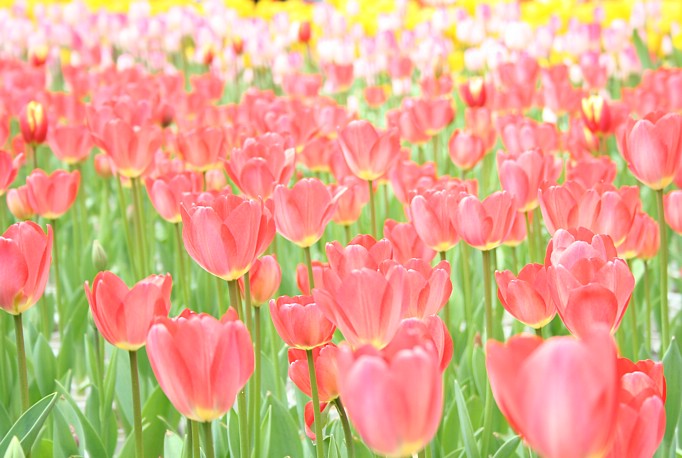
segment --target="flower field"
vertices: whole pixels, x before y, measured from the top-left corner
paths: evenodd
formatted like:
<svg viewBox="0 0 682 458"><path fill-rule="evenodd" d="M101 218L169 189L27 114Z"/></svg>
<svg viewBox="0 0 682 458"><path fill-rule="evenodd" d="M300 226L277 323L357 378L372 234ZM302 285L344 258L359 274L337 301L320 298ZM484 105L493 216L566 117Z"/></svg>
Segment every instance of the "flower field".
<svg viewBox="0 0 682 458"><path fill-rule="evenodd" d="M0 457L271 458L483 458L528 457L565 458L682 458L682 3L673 0L487 2L440 0L226 1L1 1L0 6L0 387Z"/></svg>

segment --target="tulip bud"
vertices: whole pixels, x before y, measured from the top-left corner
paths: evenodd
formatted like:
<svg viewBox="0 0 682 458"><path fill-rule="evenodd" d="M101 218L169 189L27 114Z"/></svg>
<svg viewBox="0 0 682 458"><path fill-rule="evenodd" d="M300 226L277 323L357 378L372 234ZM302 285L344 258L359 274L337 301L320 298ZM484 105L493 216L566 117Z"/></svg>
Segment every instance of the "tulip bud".
<svg viewBox="0 0 682 458"><path fill-rule="evenodd" d="M45 110L43 105L35 101L30 101L22 110L20 114L20 130L23 138L26 143L32 143L39 144L44 142L47 135L48 123Z"/></svg>
<svg viewBox="0 0 682 458"><path fill-rule="evenodd" d="M106 252L101 244L98 240L94 240L92 248L92 261L93 265L97 271L106 271L108 263L108 258Z"/></svg>
<svg viewBox="0 0 682 458"><path fill-rule="evenodd" d="M300 24L298 31L298 38L299 42L303 43L307 43L310 41L311 37L311 25L309 21L305 21Z"/></svg>
<svg viewBox="0 0 682 458"><path fill-rule="evenodd" d="M583 99L582 98L581 109L582 117L589 130L593 133L609 131L608 130L610 123L610 112L609 105L603 97L599 95L592 95Z"/></svg>

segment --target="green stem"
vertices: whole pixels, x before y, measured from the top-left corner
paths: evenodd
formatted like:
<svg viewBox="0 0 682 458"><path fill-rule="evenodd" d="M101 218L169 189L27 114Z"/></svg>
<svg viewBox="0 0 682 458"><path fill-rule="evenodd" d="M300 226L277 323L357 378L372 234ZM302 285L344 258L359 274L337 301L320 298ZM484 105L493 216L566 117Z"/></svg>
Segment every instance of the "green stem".
<svg viewBox="0 0 682 458"><path fill-rule="evenodd" d="M33 170L37 170L39 166L37 154L37 150L36 145L32 142L30 142L25 145L27 155L32 159Z"/></svg>
<svg viewBox="0 0 682 458"><path fill-rule="evenodd" d="M216 290L218 299L218 303L219 313L221 317L227 310L227 307L225 303L224 297L223 286L223 281L220 277L216 277ZM228 284L228 290L231 299L230 303L234 306L231 295L232 293L231 288ZM241 318L243 317L241 310L235 308Z"/></svg>
<svg viewBox="0 0 682 458"><path fill-rule="evenodd" d="M530 217L530 212L525 212L524 214L525 218L527 235L527 246L528 246L530 262L532 263L536 261L535 245L535 241L532 223L531 224Z"/></svg>
<svg viewBox="0 0 682 458"><path fill-rule="evenodd" d="M30 406L27 368L23 329L22 318L22 313L14 315L15 334L17 353L20 384L20 391L22 406L22 412L25 412Z"/></svg>
<svg viewBox="0 0 682 458"><path fill-rule="evenodd" d="M538 206L534 211L533 220L532 220L534 236L536 245L536 253L538 257L538 262L543 263L547 245L546 244L543 238L543 234L542 227L540 223L542 217L541 212Z"/></svg>
<svg viewBox="0 0 682 458"><path fill-rule="evenodd" d="M644 260L644 288L646 307L646 315L645 317L646 329L647 346L650 356L653 352L652 343L652 323L651 319L652 313L652 307L650 291L650 273L648 260Z"/></svg>
<svg viewBox="0 0 682 458"><path fill-rule="evenodd" d="M448 300L445 305L444 308L444 317L446 326L449 330L452 325L450 311L450 301ZM446 252L444 251L440 251L439 253L441 262L442 261L446 261Z"/></svg>
<svg viewBox="0 0 682 458"><path fill-rule="evenodd" d="M483 261L484 288L485 302L485 318L486 340L493 338L493 319L492 296L491 292L492 285L491 278L492 274L491 269L491 254L490 249L486 251L482 251Z"/></svg>
<svg viewBox="0 0 682 458"><path fill-rule="evenodd" d="M244 307L245 317L244 315L246 326L250 333L253 333L252 306L251 294L250 289L250 282L249 271L243 276L244 286ZM237 293L241 294L240 293L237 283Z"/></svg>
<svg viewBox="0 0 682 458"><path fill-rule="evenodd" d="M314 287L314 276L313 271L312 260L310 251L310 247L304 247L304 255L307 268L309 284L309 291L312 296L312 291Z"/></svg>
<svg viewBox="0 0 682 458"><path fill-rule="evenodd" d="M146 240L144 226L144 221L140 188L141 186L140 179L137 177L131 179L132 183L132 188L135 223L135 227L137 235L138 251L140 252L141 258L140 264L142 274L145 275L149 267L148 262Z"/></svg>
<svg viewBox="0 0 682 458"><path fill-rule="evenodd" d="M667 225L664 218L663 190L661 189L656 191L657 195L658 213L658 218L660 234L660 250L658 255L659 261L660 292L661 296L661 305L660 309L661 317L661 338L660 355L664 352L667 347L670 340L669 331L668 291L668 253L667 230Z"/></svg>
<svg viewBox="0 0 682 458"><path fill-rule="evenodd" d="M518 261L517 248L516 246L512 246L511 248L510 246L511 256L511 267L514 273L518 275L519 270L518 267Z"/></svg>
<svg viewBox="0 0 682 458"><path fill-rule="evenodd" d="M631 330L632 342L633 354L632 352L633 361L638 359L639 349L639 337L638 333L637 312L636 304L633 295L628 306L627 312L630 316L630 324ZM628 261L628 266L632 272L632 263L633 265L632 259Z"/></svg>
<svg viewBox="0 0 682 458"><path fill-rule="evenodd" d="M371 234L376 240L377 236L377 230L376 211L375 194L372 180L369 180L368 182L370 197L370 208L371 230Z"/></svg>
<svg viewBox="0 0 682 458"><path fill-rule="evenodd" d="M58 224L56 219L51 221L53 229L53 253L55 281L55 303L60 319L59 318L60 326L60 337L62 334L61 332L63 327L61 323L66 321L66 314L63 308L62 300L61 281L60 270L59 251ZM52 320L50 316L50 319L49 327L52 328ZM49 334L45 337L49 340Z"/></svg>
<svg viewBox="0 0 682 458"><path fill-rule="evenodd" d="M144 454L142 428L142 421L139 377L137 351L129 351L130 366L132 387L133 408L134 420L134 427L136 451L137 458L144 458Z"/></svg>
<svg viewBox="0 0 682 458"><path fill-rule="evenodd" d="M420 458L426 458L426 446L425 448L418 452L417 457Z"/></svg>
<svg viewBox="0 0 682 458"><path fill-rule="evenodd" d="M316 444L317 458L324 458L324 442L321 419L320 416L320 406L319 401L317 379L313 357L313 353L311 349L307 349L306 351L311 388L313 405L316 440Z"/></svg>
<svg viewBox="0 0 682 458"><path fill-rule="evenodd" d="M469 262L468 255L468 246L464 243L459 243L460 257L460 268L462 276L461 282L462 286L464 305L464 312L465 316L467 333L469 337L473 336L472 330L474 329L473 316L473 305L471 301L470 282Z"/></svg>
<svg viewBox="0 0 682 458"><path fill-rule="evenodd" d="M254 392L255 394L253 411L254 425L254 431L255 457L260 458L260 409L261 387L261 377L262 372L261 363L261 347L262 343L261 328L261 311L260 307L254 307L254 314L255 360L254 383Z"/></svg>
<svg viewBox="0 0 682 458"><path fill-rule="evenodd" d="M8 228L7 223L7 217L5 208L5 204L0 204L0 233L4 233L7 228Z"/></svg>
<svg viewBox="0 0 682 458"><path fill-rule="evenodd" d="M250 454L249 426L247 408L247 397L245 387L238 393L238 411L239 421L240 443L240 450L241 458L249 458ZM228 287L230 295L230 304L237 312L239 316L243 319L244 315L244 311L242 309L238 283L236 279L228 282Z"/></svg>
<svg viewBox="0 0 682 458"><path fill-rule="evenodd" d="M493 403L493 398L489 380L486 383L486 397L484 407L484 422L483 426L481 452L481 457L488 457L488 452L491 438L492 438Z"/></svg>
<svg viewBox="0 0 682 458"><path fill-rule="evenodd" d="M241 297L237 280L228 281L228 288L230 300L230 306L233 307L242 321L245 322L244 311L242 307Z"/></svg>
<svg viewBox="0 0 682 458"><path fill-rule="evenodd" d="M349 421L344 408L340 397L338 397L333 401L336 408L343 428L344 434L347 450L347 458L354 458L355 456L354 443L351 430Z"/></svg>
<svg viewBox="0 0 682 458"><path fill-rule="evenodd" d="M445 167L443 171L439 170L440 166L439 154L439 134L434 134L431 140L433 152L434 163L438 174L445 173ZM447 166L447 162L445 162L445 166Z"/></svg>
<svg viewBox="0 0 682 458"><path fill-rule="evenodd" d="M352 225L346 225L342 227L344 228L345 240L346 244L350 243L351 239L352 239L351 226Z"/></svg>
<svg viewBox="0 0 682 458"><path fill-rule="evenodd" d="M182 284L182 291L185 308L191 308L190 299L190 280L186 264L185 251L182 235L182 231L180 223L174 223L179 262L178 263L179 274L180 278L179 279ZM219 294L219 299L223 296Z"/></svg>
<svg viewBox="0 0 682 458"><path fill-rule="evenodd" d="M280 373L281 373L280 366L279 355L277 346L279 339L275 338L276 333L272 324L269 327L269 335L271 356L273 363L273 367L276 383L275 385L277 397L281 398L282 395ZM266 320L270 322L272 320Z"/></svg>
<svg viewBox="0 0 682 458"><path fill-rule="evenodd" d="M212 428L212 422L203 422L202 427L204 431L205 457L208 458L214 458L215 456L213 439Z"/></svg>
<svg viewBox="0 0 682 458"><path fill-rule="evenodd" d="M534 330L537 337L543 338L542 329L543 328L535 328Z"/></svg>
<svg viewBox="0 0 682 458"><path fill-rule="evenodd" d="M198 422L192 421L188 419L188 427L191 428L191 434L192 452L193 458L201 458L200 443L200 434Z"/></svg>
<svg viewBox="0 0 682 458"><path fill-rule="evenodd" d="M127 214L127 207L123 190L123 187L120 179L116 179L119 204L119 206L121 213L121 223L124 228L130 263L135 278L137 279L140 277L137 264L137 259L135 255L135 250L133 245L132 236L128 223Z"/></svg>

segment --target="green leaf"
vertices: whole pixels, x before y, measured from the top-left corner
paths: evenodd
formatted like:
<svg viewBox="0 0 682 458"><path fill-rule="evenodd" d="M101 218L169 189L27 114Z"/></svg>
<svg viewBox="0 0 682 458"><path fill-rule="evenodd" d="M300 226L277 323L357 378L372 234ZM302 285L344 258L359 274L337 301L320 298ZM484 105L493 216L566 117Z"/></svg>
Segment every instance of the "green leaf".
<svg viewBox="0 0 682 458"><path fill-rule="evenodd" d="M261 448L262 452L262 456L269 456L269 447L271 440L270 434L272 427L272 407L268 406L266 413L261 423L262 438L262 444Z"/></svg>
<svg viewBox="0 0 682 458"><path fill-rule="evenodd" d="M297 440L300 436L299 428L287 409L280 401L269 393L266 398L266 406L272 409L272 419L270 433L270 445L269 456L275 456L279 457L290 456L295 457L304 456L301 440Z"/></svg>
<svg viewBox="0 0 682 458"><path fill-rule="evenodd" d="M59 393L62 395L67 404L76 416L78 418L82 432L79 436L82 442L84 441L85 450L87 450L91 456L104 457L109 456L102 442L101 438L88 419L80 409L71 395L60 382L55 382Z"/></svg>
<svg viewBox="0 0 682 458"><path fill-rule="evenodd" d="M69 423L62 412L63 407L70 408L62 402L56 405L52 412L53 424L53 432L52 436L53 442L53 456L58 457L65 457L78 456L80 454L73 435L71 431Z"/></svg>
<svg viewBox="0 0 682 458"><path fill-rule="evenodd" d="M4 455L9 447L13 437L18 437L24 452L29 453L44 423L48 417L57 399L57 394L54 393L45 397L32 406L23 414L6 434L4 438L0 443L0 454Z"/></svg>
<svg viewBox="0 0 682 458"><path fill-rule="evenodd" d="M639 35L638 31L635 29L633 32L633 42L636 52L641 63L643 69L654 69L655 67L651 59L650 54L648 48Z"/></svg>
<svg viewBox="0 0 682 458"><path fill-rule="evenodd" d="M666 430L664 440L668 443L672 443L680 413L680 409L682 402L682 390L678 387L682 387L682 356L680 352L678 341L673 336L670 345L663 358L664 372L666 380L666 385L671 388L667 392L667 397L665 405L666 415Z"/></svg>
<svg viewBox="0 0 682 458"><path fill-rule="evenodd" d="M184 440L174 433L166 434L164 441L164 458L182 458L183 454L184 446Z"/></svg>
<svg viewBox="0 0 682 458"><path fill-rule="evenodd" d="M463 439L467 458L480 458L478 448L474 437L473 430L466 403L461 390L459 383L455 380L454 389L454 394L459 416L460 429Z"/></svg>
<svg viewBox="0 0 682 458"><path fill-rule="evenodd" d="M493 458L508 458L512 456L520 444L521 440L519 436L514 436L506 441L498 450L495 454Z"/></svg>
<svg viewBox="0 0 682 458"><path fill-rule="evenodd" d="M40 393L44 396L54 392L54 381L56 378L57 360L49 344L43 335L39 333L34 349L34 360L33 364L36 382Z"/></svg>
<svg viewBox="0 0 682 458"><path fill-rule="evenodd" d="M455 403L451 403L445 416L443 422L441 429L442 436L442 449L447 451L456 449L460 438L460 429L459 418L457 410L457 406Z"/></svg>
<svg viewBox="0 0 682 458"><path fill-rule="evenodd" d="M4 458L25 458L25 455L18 437L14 436L11 440L7 449L4 455Z"/></svg>

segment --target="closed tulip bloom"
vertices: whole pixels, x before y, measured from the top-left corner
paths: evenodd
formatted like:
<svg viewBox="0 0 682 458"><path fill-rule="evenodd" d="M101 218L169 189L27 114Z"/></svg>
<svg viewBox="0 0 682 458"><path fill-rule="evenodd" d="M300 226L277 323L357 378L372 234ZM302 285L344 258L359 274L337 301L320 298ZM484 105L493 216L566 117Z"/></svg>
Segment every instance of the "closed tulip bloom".
<svg viewBox="0 0 682 458"><path fill-rule="evenodd" d="M353 174L362 180L374 181L386 174L399 159L400 144L399 137L396 131L380 132L369 122L364 120L351 121L339 134L339 138L344 157Z"/></svg>
<svg viewBox="0 0 682 458"><path fill-rule="evenodd" d="M618 251L618 256L623 259L631 259L636 257L645 260L655 257L660 246L660 234L658 222L645 213L639 211L635 216L623 243L617 247Z"/></svg>
<svg viewBox="0 0 682 458"><path fill-rule="evenodd" d="M26 182L29 204L37 214L47 219L57 219L67 212L74 202L77 196L80 184L80 172L77 170L70 173L63 170L58 170L49 175L40 169L36 169L27 177Z"/></svg>
<svg viewBox="0 0 682 458"><path fill-rule="evenodd" d="M320 402L330 402L338 397L338 389L337 385L338 371L337 359L338 353L338 348L332 343L328 343L312 349L313 358L318 387L318 393ZM305 350L294 348L288 349L288 357L289 365L288 374L293 383L305 394L312 398L307 359Z"/></svg>
<svg viewBox="0 0 682 458"><path fill-rule="evenodd" d="M299 290L303 295L311 296L312 292L309 284L308 269L305 263L298 263L296 270L296 283ZM324 280L324 271L329 269L328 264L316 260L312 260L313 279L315 287L325 289Z"/></svg>
<svg viewBox="0 0 682 458"><path fill-rule="evenodd" d="M619 358L617 364L621 385L619 396L619 408L616 423L616 431L614 440L606 456L610 458L636 458L653 456L658 448L665 434L666 424L665 402L666 398L666 383L663 371L663 364L648 360L635 363L625 358Z"/></svg>
<svg viewBox="0 0 682 458"><path fill-rule="evenodd" d="M338 190L335 194L331 193L325 184L318 179L312 178L306 178L298 182L290 189L280 184L276 189L274 193L274 218L277 230L281 235L290 241L302 247L309 247L316 243L322 236L327 225L335 212L338 201L343 189Z"/></svg>
<svg viewBox="0 0 682 458"><path fill-rule="evenodd" d="M27 220L32 218L36 214L35 210L31 207L28 196L28 187L25 185L11 189L8 192L6 198L8 208L14 217L19 220Z"/></svg>
<svg viewBox="0 0 682 458"><path fill-rule="evenodd" d="M387 99L387 95L384 86L369 86L364 89L363 94L364 98L370 108L379 108L385 103Z"/></svg>
<svg viewBox="0 0 682 458"><path fill-rule="evenodd" d="M516 212L516 214L512 223L511 228L505 239L503 245L511 247L515 247L521 244L527 237L527 228L524 213L520 212Z"/></svg>
<svg viewBox="0 0 682 458"><path fill-rule="evenodd" d="M418 235L428 247L438 252L446 252L456 245L459 240L459 236L455 226L450 216L451 209L456 206L460 198L460 190L431 190L415 196L412 200L409 207L410 218Z"/></svg>
<svg viewBox="0 0 682 458"><path fill-rule="evenodd" d="M634 277L625 261L617 257L616 249L610 237L603 235L596 235L584 228L569 231L563 230L557 231L548 245L545 263L548 267L550 290L558 312L569 331L575 335L582 337L589 335L596 326L606 325L612 333L616 331L628 305L634 286Z"/></svg>
<svg viewBox="0 0 682 458"><path fill-rule="evenodd" d="M597 158L587 157L574 162L567 163L566 177L566 181L574 181L580 183L585 189L590 188L600 183L613 183L617 173L616 163L612 159L607 156L602 156Z"/></svg>
<svg viewBox="0 0 682 458"><path fill-rule="evenodd" d="M330 186L330 190L334 195L341 188L345 190L338 200L337 208L332 218L335 223L344 226L348 226L354 223L360 218L363 209L369 201L369 192L367 183L354 176L348 176L341 180L339 185L334 184Z"/></svg>
<svg viewBox="0 0 682 458"><path fill-rule="evenodd" d="M203 268L210 273L227 281L236 280L248 272L255 259L265 252L275 235L274 223L270 210L260 201L249 200L238 196L221 194L216 196L206 195L203 201L192 205L183 205L181 211L183 226L183 241L190 256Z"/></svg>
<svg viewBox="0 0 682 458"><path fill-rule="evenodd" d="M180 205L181 203L181 198L184 193L197 193L203 191L203 181L201 173L188 171L179 173L168 173L156 178L147 177L145 181L146 189L151 202L155 209L163 219L171 223L179 223L182 221Z"/></svg>
<svg viewBox="0 0 682 458"><path fill-rule="evenodd" d="M454 348L452 338L443 320L437 315L430 315L422 319L416 318L407 318L402 320L399 328L396 334L389 344L382 350L387 354L392 354L402 349L415 346L427 340L432 342L437 353L441 371L444 372L451 361L453 356Z"/></svg>
<svg viewBox="0 0 682 458"><path fill-rule="evenodd" d="M184 132L179 132L177 136L177 143L181 154L186 163L196 170L202 172L219 166L221 159L225 158L227 143L225 133L221 128L213 127L201 127Z"/></svg>
<svg viewBox="0 0 682 458"><path fill-rule="evenodd" d="M0 150L0 197L5 194L14 181L23 162L23 154L14 157L7 152Z"/></svg>
<svg viewBox="0 0 682 458"><path fill-rule="evenodd" d="M616 348L606 329L601 331L582 340L569 337L554 337L545 341L535 336L514 336L505 343L491 341L487 342L486 365L493 395L499 408L512 427L539 455L549 458L569 458L602 455L608 447L614 431L614 421L616 417L619 385L616 363Z"/></svg>
<svg viewBox="0 0 682 458"><path fill-rule="evenodd" d="M497 162L500 182L503 189L512 195L520 212L530 212L538 206L538 191L542 183L554 184L561 173L562 167L562 161L553 156L545 154L540 150L536 148L517 154L506 154L498 151Z"/></svg>
<svg viewBox="0 0 682 458"><path fill-rule="evenodd" d="M381 265L392 257L392 248L391 244L388 240L384 239L378 241L369 235L359 235L350 241L346 247L342 246L337 240L326 244L325 249L329 264L329 268L342 279L356 269L367 268L373 270L378 270Z"/></svg>
<svg viewBox="0 0 682 458"><path fill-rule="evenodd" d="M459 168L463 170L470 170L480 162L485 155L487 149L483 139L472 132L467 130L461 130L457 129L453 133L449 140L448 147L450 157L453 163Z"/></svg>
<svg viewBox="0 0 682 458"><path fill-rule="evenodd" d="M682 191L678 190L674 190L664 196L664 213L665 221L672 230L678 233L682 233Z"/></svg>
<svg viewBox="0 0 682 458"><path fill-rule="evenodd" d="M280 286L282 274L281 269L275 255L267 255L255 260L249 272L249 281L252 305L257 306L267 303L276 293ZM244 293L244 276L238 280L243 295Z"/></svg>
<svg viewBox="0 0 682 458"><path fill-rule="evenodd" d="M139 177L146 173L152 168L156 151L160 148L163 140L161 129L155 125L134 126L121 119L115 118L105 123L103 127L101 142L104 150L110 158L118 175L129 178Z"/></svg>
<svg viewBox="0 0 682 458"><path fill-rule="evenodd" d="M412 223L400 223L391 219L387 219L384 223L384 236L391 244L393 248L393 258L400 263L404 264L413 258L419 258L429 262L436 256L436 252L427 246L418 235Z"/></svg>
<svg viewBox="0 0 682 458"><path fill-rule="evenodd" d="M156 318L168 316L171 304L172 279L170 275L152 275L140 281L130 288L117 276L111 272L107 271L98 273L93 282L91 289L87 281L85 285L85 291L90 307L94 321L99 331L108 342L121 349L128 351L136 351L143 347L146 343L148 331Z"/></svg>
<svg viewBox="0 0 682 458"><path fill-rule="evenodd" d="M21 111L19 118L20 130L23 138L26 143L40 144L44 142L46 138L48 129L48 123L47 114L44 107L41 103L34 101L30 101Z"/></svg>
<svg viewBox="0 0 682 458"><path fill-rule="evenodd" d="M36 224L32 222L22 222L11 225L0 238L0 284L0 308L13 315L17 315L23 313L35 304L43 294L49 275L52 252L53 237L52 228L48 224L46 233Z"/></svg>
<svg viewBox="0 0 682 458"><path fill-rule="evenodd" d="M514 318L531 327L538 329L549 323L556 314L556 308L550 294L547 271L544 265L538 264L527 264L519 273L517 277L509 270L494 272L498 288L497 295L502 305Z"/></svg>
<svg viewBox="0 0 682 458"><path fill-rule="evenodd" d="M331 341L336 327L323 313L318 305L311 296L282 296L270 301L270 307L271 317L276 330L284 342L289 346L305 350L317 347Z"/></svg>
<svg viewBox="0 0 682 458"><path fill-rule="evenodd" d="M443 385L438 356L431 341L426 338L418 344L386 352L381 352L372 347L366 346L354 352L348 347L341 348L338 357L339 377L338 382L340 395L344 403L349 419L364 442L373 452L390 457L401 457L414 455L429 443L437 431L443 408Z"/></svg>
<svg viewBox="0 0 682 458"><path fill-rule="evenodd" d="M594 94L582 99L581 104L581 112L582 118L587 128L593 133L605 133L611 131L611 124L612 120L610 106L608 102L601 96L596 94Z"/></svg>
<svg viewBox="0 0 682 458"><path fill-rule="evenodd" d="M619 144L621 152L630 170L636 178L647 186L655 190L663 189L672 182L678 169L682 152L682 115L675 113L654 112L637 121L628 120L619 137Z"/></svg>
<svg viewBox="0 0 682 458"><path fill-rule="evenodd" d="M48 140L51 150L60 161L70 165L76 164L87 160L94 145L88 127L84 125L70 125L66 126L57 126L51 130Z"/></svg>
<svg viewBox="0 0 682 458"><path fill-rule="evenodd" d="M295 163L295 149L289 145L285 138L275 133L269 133L259 137L246 139L242 148L235 148L225 165L226 171L237 187L246 195L253 198L261 197L265 200L272 195L277 185L288 185L294 171Z"/></svg>
<svg viewBox="0 0 682 458"><path fill-rule="evenodd" d="M400 203L408 206L416 189L427 189L434 185L437 181L435 165L431 162L420 165L413 161L409 160L400 160L391 170L389 174L390 181L393 192Z"/></svg>
<svg viewBox="0 0 682 458"><path fill-rule="evenodd" d="M471 246L483 251L494 249L503 243L513 224L516 212L516 208L511 194L505 191L498 191L489 196L481 202L477 197L470 195L463 198L457 205L452 207L451 217L462 239Z"/></svg>
<svg viewBox="0 0 682 458"><path fill-rule="evenodd" d="M205 313L199 314L186 310L176 318L159 318L149 331L147 339L147 352L153 372L160 386L175 408L188 419L200 422L209 422L221 417L231 409L237 394L246 384L254 369L254 356L252 342L248 331L242 322L236 319L236 312L232 308L219 320Z"/></svg>
<svg viewBox="0 0 682 458"><path fill-rule="evenodd" d="M100 153L95 155L94 160L94 168L97 175L102 178L107 179L111 178L114 175L113 164L109 156L105 153Z"/></svg>
<svg viewBox="0 0 682 458"><path fill-rule="evenodd" d="M428 261L420 259L411 259L403 266L407 271L406 280L408 284L409 301L403 315L404 318L424 318L431 315L436 315L447 303L452 293L452 283L450 277L450 264L446 261L442 261L432 268Z"/></svg>
<svg viewBox="0 0 682 458"><path fill-rule="evenodd" d="M485 81L480 77L474 77L459 85L459 92L462 99L468 107L475 108L479 108L485 106L487 93Z"/></svg>

